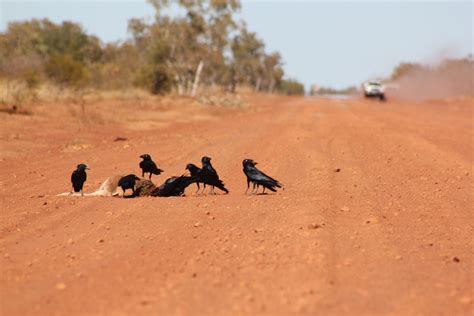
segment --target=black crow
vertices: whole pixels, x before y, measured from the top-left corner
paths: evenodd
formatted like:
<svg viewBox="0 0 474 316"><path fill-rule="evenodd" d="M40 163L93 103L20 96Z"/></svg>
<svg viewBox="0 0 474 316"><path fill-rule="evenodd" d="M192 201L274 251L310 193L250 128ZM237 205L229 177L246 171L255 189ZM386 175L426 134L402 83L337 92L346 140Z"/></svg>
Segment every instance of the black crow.
<svg viewBox="0 0 474 316"><path fill-rule="evenodd" d="M247 187L246 194L248 190L250 182L254 183L253 184L253 189L252 193L255 194L258 190L258 186L261 185L264 187L263 192L264 194L266 188L276 193L276 188L282 188L282 184L276 180L270 177L256 168L255 165L258 163L250 159L244 159L242 165L243 163L243 171L247 178Z"/></svg>
<svg viewBox="0 0 474 316"><path fill-rule="evenodd" d="M85 164L79 164L78 166L77 164L77 169L72 172L71 179L72 184L74 193L75 192L81 192L81 195L83 195L83 187L84 183L87 179L87 175L85 170L89 170L88 166Z"/></svg>
<svg viewBox="0 0 474 316"><path fill-rule="evenodd" d="M149 173L149 179L151 179L152 175L153 174L158 175L164 171L160 169L159 169L155 163L151 158L151 156L147 154L144 154L139 157L143 159L139 165L142 170L142 177L144 177L145 173Z"/></svg>
<svg viewBox="0 0 474 316"><path fill-rule="evenodd" d="M127 189L131 189L133 191L132 196L135 196L135 182L141 179L137 177L137 176L133 174L129 174L129 175L123 177L119 180L118 185L119 186L122 188L124 196L125 196L125 192Z"/></svg>
<svg viewBox="0 0 474 316"><path fill-rule="evenodd" d="M216 171L212 166L211 161L210 163L211 158L205 156L201 158L202 163L201 176L202 182L206 185L211 185L212 187L210 194L214 194L214 187L218 187L218 188L226 193L230 192L225 188L224 183L220 180L218 175Z"/></svg>
<svg viewBox="0 0 474 316"><path fill-rule="evenodd" d="M182 196L187 186L197 181L197 177L183 175L178 177L172 177L168 179L161 185L153 191L151 192L151 196L169 197L170 196Z"/></svg>
<svg viewBox="0 0 474 316"><path fill-rule="evenodd" d="M198 193L200 189L200 183L203 183L202 178L202 169L191 163L189 163L188 165L187 163L186 170L188 170L190 172L191 176L196 178L198 180L196 181L197 187L198 188L196 192L197 193ZM204 190L205 188L205 183L204 185Z"/></svg>

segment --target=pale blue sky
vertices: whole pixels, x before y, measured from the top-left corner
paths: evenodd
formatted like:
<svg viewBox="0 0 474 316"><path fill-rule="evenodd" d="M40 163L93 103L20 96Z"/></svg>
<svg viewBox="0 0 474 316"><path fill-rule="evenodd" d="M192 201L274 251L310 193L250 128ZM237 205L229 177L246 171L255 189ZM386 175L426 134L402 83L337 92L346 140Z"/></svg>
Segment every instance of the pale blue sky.
<svg viewBox="0 0 474 316"><path fill-rule="evenodd" d="M324 86L341 87L356 85L368 78L388 75L394 66L401 61L411 61L429 63L434 63L443 57L453 57L466 56L473 51L473 20L474 10L471 1L326 1L257 0L253 1L242 1L241 17L246 21L250 30L257 32L267 45L268 50L278 50L284 58L286 74L303 82L307 87L313 83ZM4 31L9 21L47 17L54 21L71 20L81 23L87 32L97 35L104 41L115 41L127 38L127 20L133 17L148 17L151 21L154 13L152 8L145 0L55 1L33 0L27 1L0 0L0 30Z"/></svg>

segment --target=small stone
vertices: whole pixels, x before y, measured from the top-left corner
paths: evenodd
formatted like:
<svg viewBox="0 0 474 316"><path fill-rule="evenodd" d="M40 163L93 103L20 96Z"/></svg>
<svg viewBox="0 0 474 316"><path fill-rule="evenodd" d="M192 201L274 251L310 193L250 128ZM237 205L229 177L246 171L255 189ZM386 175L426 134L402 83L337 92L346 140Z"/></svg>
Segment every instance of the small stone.
<svg viewBox="0 0 474 316"><path fill-rule="evenodd" d="M399 255L396 255L395 258L396 260L400 260L403 258Z"/></svg>
<svg viewBox="0 0 474 316"><path fill-rule="evenodd" d="M350 210L351 209L347 206L343 206L343 208L342 206L340 210L344 212L346 212Z"/></svg>
<svg viewBox="0 0 474 316"><path fill-rule="evenodd" d="M69 238L67 243L69 244L73 244L73 239L71 238Z"/></svg>
<svg viewBox="0 0 474 316"><path fill-rule="evenodd" d="M43 206L49 204L46 202L47 201L43 202Z"/></svg>
<svg viewBox="0 0 474 316"><path fill-rule="evenodd" d="M202 226L200 222L196 222L194 225L194 227L198 227Z"/></svg>
<svg viewBox="0 0 474 316"><path fill-rule="evenodd" d="M322 227L321 225L314 223L310 224L308 226L309 229L317 229Z"/></svg>
<svg viewBox="0 0 474 316"><path fill-rule="evenodd" d="M66 287L67 286L63 283L57 283L56 285L56 289L58 290L62 290L61 291L65 289Z"/></svg>
<svg viewBox="0 0 474 316"><path fill-rule="evenodd" d="M210 215L211 214L210 211L206 211L206 215Z"/></svg>
<svg viewBox="0 0 474 316"><path fill-rule="evenodd" d="M341 171L341 169L340 168L336 168L332 171L336 172L336 173Z"/></svg>
<svg viewBox="0 0 474 316"><path fill-rule="evenodd" d="M453 257L453 261L457 263L461 261L460 260L458 257Z"/></svg>
<svg viewBox="0 0 474 316"><path fill-rule="evenodd" d="M96 242L101 243L105 242L104 241L104 239L100 239Z"/></svg>

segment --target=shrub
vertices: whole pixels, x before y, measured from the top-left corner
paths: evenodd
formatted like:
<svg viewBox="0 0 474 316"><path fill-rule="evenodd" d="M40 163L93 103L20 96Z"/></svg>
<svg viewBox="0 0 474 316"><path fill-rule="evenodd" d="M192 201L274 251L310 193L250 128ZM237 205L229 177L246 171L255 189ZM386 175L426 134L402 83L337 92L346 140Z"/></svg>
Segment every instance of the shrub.
<svg viewBox="0 0 474 316"><path fill-rule="evenodd" d="M25 82L26 82L27 88L31 90L35 90L41 83L42 80L40 72L34 69L28 69L23 73L22 77Z"/></svg>
<svg viewBox="0 0 474 316"><path fill-rule="evenodd" d="M301 83L295 80L290 79L288 80L282 80L279 87L278 88L279 92L286 95L304 95L305 93L304 85Z"/></svg>
<svg viewBox="0 0 474 316"><path fill-rule="evenodd" d="M141 69L138 73L135 83L136 86L142 87L149 91L153 94L163 94L168 92L172 89L173 81L170 73L166 67L161 65L155 65L155 67L145 67Z"/></svg>
<svg viewBox="0 0 474 316"><path fill-rule="evenodd" d="M75 87L83 86L85 82L89 75L88 69L80 62L75 60L71 55L65 54L57 54L52 56L49 60L46 65L46 72L48 76L57 83L62 86L69 85Z"/></svg>

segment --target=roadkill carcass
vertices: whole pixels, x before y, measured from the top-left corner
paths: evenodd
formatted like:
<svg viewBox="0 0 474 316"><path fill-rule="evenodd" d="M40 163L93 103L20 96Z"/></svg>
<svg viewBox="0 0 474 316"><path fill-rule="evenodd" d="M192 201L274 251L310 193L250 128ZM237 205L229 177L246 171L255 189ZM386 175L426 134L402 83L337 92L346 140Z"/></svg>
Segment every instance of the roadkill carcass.
<svg viewBox="0 0 474 316"><path fill-rule="evenodd" d="M126 198L130 198L146 196L164 197L177 196L182 196L186 188L191 184L197 182L197 178L195 177L185 175L172 177L166 180L164 183L157 187L152 181L144 179L138 180L135 184L134 193L131 195L124 196L122 190L119 185L120 180L125 176L122 175L114 175L107 178L100 186L97 190L91 193L84 193L83 196L101 196L105 197L116 196L122 196ZM81 194L79 193L64 192L57 195L58 196L81 196Z"/></svg>

